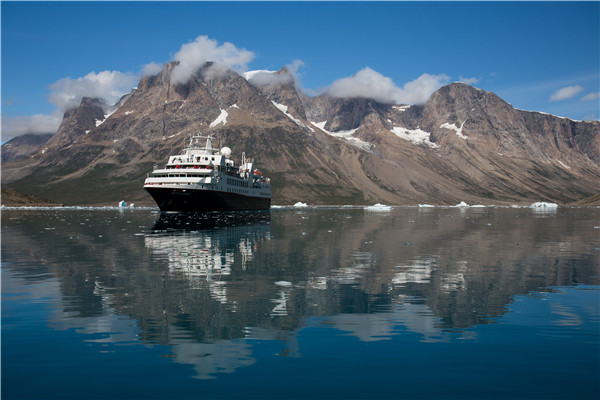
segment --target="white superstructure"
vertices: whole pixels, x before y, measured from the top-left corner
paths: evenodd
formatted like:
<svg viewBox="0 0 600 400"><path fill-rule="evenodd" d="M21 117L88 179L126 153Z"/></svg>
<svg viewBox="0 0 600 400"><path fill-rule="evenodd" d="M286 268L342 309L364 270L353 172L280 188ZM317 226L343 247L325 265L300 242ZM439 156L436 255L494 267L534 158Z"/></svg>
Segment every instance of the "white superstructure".
<svg viewBox="0 0 600 400"><path fill-rule="evenodd" d="M197 135L191 137L188 147L184 149L183 154L170 156L166 166L160 169L157 165L145 180L144 187L152 196L163 211L192 211L223 210L268 209L270 205L271 191L269 178L264 177L260 171L254 167L254 159L242 153L242 163L238 168L231 156L231 149L224 147L219 150L212 147L213 137Z"/></svg>

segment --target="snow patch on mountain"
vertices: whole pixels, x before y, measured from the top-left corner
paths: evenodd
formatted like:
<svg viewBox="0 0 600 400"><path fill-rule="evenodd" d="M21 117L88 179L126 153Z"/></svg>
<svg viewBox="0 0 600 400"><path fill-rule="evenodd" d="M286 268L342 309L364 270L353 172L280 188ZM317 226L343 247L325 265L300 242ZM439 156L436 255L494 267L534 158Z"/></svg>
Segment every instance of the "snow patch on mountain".
<svg viewBox="0 0 600 400"><path fill-rule="evenodd" d="M390 131L399 137L410 142L414 144L421 145L425 145L432 148L439 148L440 146L430 141L430 133L422 130L418 128L412 130L400 127L392 127L394 128Z"/></svg>
<svg viewBox="0 0 600 400"><path fill-rule="evenodd" d="M108 119L118 108L116 107L112 107L107 110L107 114L104 115L104 119L102 120L96 119L95 122L96 127L100 126L100 125Z"/></svg>
<svg viewBox="0 0 600 400"><path fill-rule="evenodd" d="M443 128L455 131L456 135L460 137L461 139L465 140L469 137L465 136L462 132L462 129L464 125L464 123L462 124L460 128L455 125L457 124L442 123L444 124L440 125L440 128Z"/></svg>
<svg viewBox="0 0 600 400"><path fill-rule="evenodd" d="M253 71L249 71L242 73L242 75L245 79L249 81L257 75L264 74L275 74L276 71L264 70L255 70Z"/></svg>
<svg viewBox="0 0 600 400"><path fill-rule="evenodd" d="M563 167L566 169L570 169L570 167L562 162L563 161L558 160L558 163Z"/></svg>
<svg viewBox="0 0 600 400"><path fill-rule="evenodd" d="M311 121L312 124L321 130L329 135L343 140L354 146L366 151L371 152L371 148L373 147L373 144L352 136L358 129L358 128L350 130L333 132L327 131L325 128L327 121L319 122L319 123Z"/></svg>
<svg viewBox="0 0 600 400"><path fill-rule="evenodd" d="M305 124L299 119L295 118L293 115L288 112L288 106L272 101L272 104L289 118L293 121L299 126L308 129L312 132L314 132L314 130L310 127Z"/></svg>
<svg viewBox="0 0 600 400"><path fill-rule="evenodd" d="M225 110L221 109L220 115L208 126L211 128L212 128L222 123L224 125L226 124L227 120L228 114L227 110Z"/></svg>

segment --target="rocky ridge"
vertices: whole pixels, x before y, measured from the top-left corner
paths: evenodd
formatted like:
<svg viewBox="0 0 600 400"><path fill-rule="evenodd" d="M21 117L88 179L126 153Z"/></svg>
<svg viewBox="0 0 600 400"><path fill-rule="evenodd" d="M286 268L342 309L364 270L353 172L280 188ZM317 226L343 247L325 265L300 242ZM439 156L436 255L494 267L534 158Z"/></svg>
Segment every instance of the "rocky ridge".
<svg viewBox="0 0 600 400"><path fill-rule="evenodd" d="M185 84L171 85L170 72L175 64L169 63L159 74L142 78L137 88L124 97L113 112L97 99L84 98L78 109L67 112L57 133L29 158L2 163L3 184L22 192L40 195L65 204L94 204L115 202L123 198L152 206L152 201L142 189L143 180L154 164L164 164L168 155L181 149L190 135L199 132L213 134L238 157L243 151L258 158L258 166L273 180L273 204L290 204L301 201L311 204L456 204L463 200L471 204L516 204L542 200L565 204L598 195L600 187L600 121L580 122L540 113L517 110L494 94L462 83L454 83L440 89L423 105L384 104L365 98L341 99L323 94L312 98L301 92L286 68L273 74L274 79L245 78L230 70L215 71L214 64L206 64Z"/></svg>
<svg viewBox="0 0 600 400"><path fill-rule="evenodd" d="M14 161L27 157L39 151L42 147L55 133L47 133L45 134L27 134L15 137L3 144L2 147L1 162Z"/></svg>

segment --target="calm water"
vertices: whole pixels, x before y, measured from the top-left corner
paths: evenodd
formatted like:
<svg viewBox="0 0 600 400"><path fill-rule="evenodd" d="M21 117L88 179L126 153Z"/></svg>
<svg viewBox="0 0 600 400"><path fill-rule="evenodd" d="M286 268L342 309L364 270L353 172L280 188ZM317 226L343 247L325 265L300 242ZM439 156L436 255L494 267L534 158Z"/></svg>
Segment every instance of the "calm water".
<svg viewBox="0 0 600 400"><path fill-rule="evenodd" d="M210 399L214 398L265 399L598 399L600 395L600 208L563 208L545 213L523 208L401 208L377 212L362 208L274 209L269 212L198 215L194 218L148 210L87 209L2 210L2 399Z"/></svg>

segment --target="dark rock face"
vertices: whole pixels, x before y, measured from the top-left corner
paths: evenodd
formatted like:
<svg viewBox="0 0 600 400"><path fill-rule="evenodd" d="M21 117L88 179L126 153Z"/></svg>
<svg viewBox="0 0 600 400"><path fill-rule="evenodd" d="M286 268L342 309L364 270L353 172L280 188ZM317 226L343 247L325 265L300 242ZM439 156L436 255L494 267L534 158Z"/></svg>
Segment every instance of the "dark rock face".
<svg viewBox="0 0 600 400"><path fill-rule="evenodd" d="M63 120L56 134L48 144L62 146L67 146L96 127L100 122L105 120L107 116L104 110L109 107L100 99L95 99L84 96L78 108L69 110L64 115Z"/></svg>
<svg viewBox="0 0 600 400"><path fill-rule="evenodd" d="M300 91L285 68L264 80L247 80L236 73L207 63L185 84L171 84L170 73L176 64L170 62L158 75L142 78L137 88L121 99L110 116L107 106L95 99L84 99L78 109L67 112L56 135L29 159L3 163L3 182L26 193L39 194L65 204L114 202L124 198L143 204L153 204L142 188L143 180L154 164L164 163L169 155L180 150L187 142L189 135L200 132L212 134L238 156L243 152L256 157L260 168L273 180L273 204L290 204L301 201L311 204L371 204L377 202L392 204L456 204L460 202L492 204L525 203L542 200L567 203L599 194L600 181L600 122L579 122L544 114L517 110L494 94L460 83L445 86L433 94L426 104L414 106L383 104L364 98L341 99L325 95L310 97Z"/></svg>

